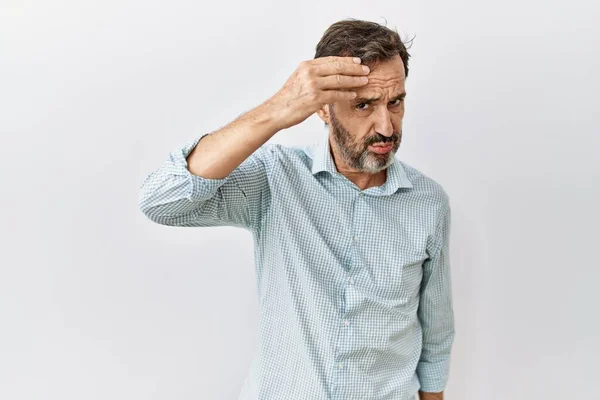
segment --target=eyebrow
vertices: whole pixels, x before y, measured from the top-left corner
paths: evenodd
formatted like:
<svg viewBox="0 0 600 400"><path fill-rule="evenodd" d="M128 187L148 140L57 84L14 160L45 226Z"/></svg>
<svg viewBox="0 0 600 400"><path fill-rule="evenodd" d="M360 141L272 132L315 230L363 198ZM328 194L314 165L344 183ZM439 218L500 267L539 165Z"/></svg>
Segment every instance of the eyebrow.
<svg viewBox="0 0 600 400"><path fill-rule="evenodd" d="M354 103L359 104L369 104L377 101L381 99L381 97L374 96L376 97L366 97L358 98L354 99ZM390 102L393 102L397 100L403 100L406 96L406 92L402 92L391 99Z"/></svg>

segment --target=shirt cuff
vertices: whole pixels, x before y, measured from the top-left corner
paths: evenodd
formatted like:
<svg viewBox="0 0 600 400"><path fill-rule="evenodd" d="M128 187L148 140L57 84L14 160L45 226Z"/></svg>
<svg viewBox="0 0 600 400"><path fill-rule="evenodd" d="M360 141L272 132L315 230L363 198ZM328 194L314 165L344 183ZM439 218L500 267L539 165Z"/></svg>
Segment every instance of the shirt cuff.
<svg viewBox="0 0 600 400"><path fill-rule="evenodd" d="M183 148L172 152L170 158L173 165L176 169L176 174L187 177L189 183L185 198L190 201L204 201L213 197L219 188L229 180L229 176L219 179L204 178L191 173L188 168L187 157L202 138L205 137L211 133L206 133L186 143Z"/></svg>
<svg viewBox="0 0 600 400"><path fill-rule="evenodd" d="M425 392L438 393L444 391L448 380L450 361L448 360L434 363L422 361L418 363L416 371L420 382L420 391Z"/></svg>

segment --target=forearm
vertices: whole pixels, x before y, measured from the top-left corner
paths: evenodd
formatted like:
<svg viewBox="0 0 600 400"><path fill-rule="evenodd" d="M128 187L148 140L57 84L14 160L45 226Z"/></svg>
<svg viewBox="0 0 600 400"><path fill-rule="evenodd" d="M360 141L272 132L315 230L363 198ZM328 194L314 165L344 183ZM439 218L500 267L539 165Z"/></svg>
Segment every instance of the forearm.
<svg viewBox="0 0 600 400"><path fill-rule="evenodd" d="M361 65L361 60L353 57L325 57L302 62L285 84L277 93L262 104L216 132L203 138L187 158L188 168L191 173L204 178L221 179L225 178L253 153L279 131L298 124L319 110L326 104L350 100L356 98L356 93L352 90L366 85L369 80L364 77L370 73L369 67Z"/></svg>
<svg viewBox="0 0 600 400"><path fill-rule="evenodd" d="M419 400L443 400L443 392L436 393L424 392L419 391Z"/></svg>
<svg viewBox="0 0 600 400"><path fill-rule="evenodd" d="M267 102L241 116L221 129L203 138L187 157L188 169L192 174L210 179L221 179L226 177L245 160L280 130L276 119L278 110Z"/></svg>

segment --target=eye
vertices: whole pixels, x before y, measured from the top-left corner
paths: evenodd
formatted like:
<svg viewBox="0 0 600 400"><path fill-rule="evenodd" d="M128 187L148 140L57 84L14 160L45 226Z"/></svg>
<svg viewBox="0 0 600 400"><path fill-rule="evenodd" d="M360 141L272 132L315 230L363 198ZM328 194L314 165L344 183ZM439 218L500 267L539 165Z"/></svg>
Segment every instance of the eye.
<svg viewBox="0 0 600 400"><path fill-rule="evenodd" d="M395 101L388 103L393 106L397 106L401 104L403 101L403 99L396 99Z"/></svg>
<svg viewBox="0 0 600 400"><path fill-rule="evenodd" d="M366 103L358 103L360 104L356 105L356 108L360 110L366 110L368 106L368 104Z"/></svg>

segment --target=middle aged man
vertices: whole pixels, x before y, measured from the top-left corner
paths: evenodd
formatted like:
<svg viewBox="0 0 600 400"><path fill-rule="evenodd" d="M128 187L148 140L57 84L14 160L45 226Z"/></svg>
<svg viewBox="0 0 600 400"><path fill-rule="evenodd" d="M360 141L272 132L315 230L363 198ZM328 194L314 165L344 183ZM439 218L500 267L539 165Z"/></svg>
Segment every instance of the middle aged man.
<svg viewBox="0 0 600 400"><path fill-rule="evenodd" d="M148 176L141 188L139 204L146 217L159 224L184 227L243 226L253 234L259 308L259 330L255 356L239 397L244 400L312 400L329 399L410 400L419 392L420 400L441 400L447 382L454 329L449 260L450 209L448 196L438 183L395 157L401 141L409 53L396 32L376 23L346 19L329 26L317 46L314 60L302 62L283 87L268 100L216 132L201 135L171 154L164 164ZM278 132L301 122L316 112L329 127L329 133L318 143L301 147L290 147L266 142ZM218 263L201 258L188 261L207 269L219 267Z"/></svg>

